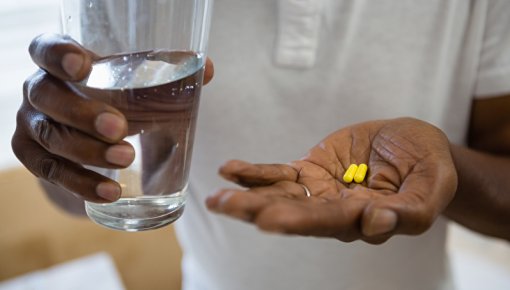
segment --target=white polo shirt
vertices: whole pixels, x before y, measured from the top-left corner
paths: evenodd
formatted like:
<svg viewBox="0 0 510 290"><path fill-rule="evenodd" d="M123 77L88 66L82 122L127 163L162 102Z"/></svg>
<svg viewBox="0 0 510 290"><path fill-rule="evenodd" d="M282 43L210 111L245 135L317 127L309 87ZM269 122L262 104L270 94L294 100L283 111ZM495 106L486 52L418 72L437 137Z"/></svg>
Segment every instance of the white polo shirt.
<svg viewBox="0 0 510 290"><path fill-rule="evenodd" d="M232 185L225 182L217 175L217 168L228 159L238 158L253 162L287 162L302 157L306 151L334 130L353 123L376 119L412 116L432 123L444 130L452 142L464 143L473 97L510 92L510 0L430 0L424 1L402 0L216 0L211 33L209 55L215 62L215 80L203 90L193 157L189 197L183 217L176 223L179 239L184 250L184 290L302 290L342 289L415 290L452 289L445 244L447 223L440 218L426 234L414 237L399 236L380 246L368 245L362 242L343 243L336 240L268 235L245 223L208 212L204 205L205 197L219 188Z"/></svg>

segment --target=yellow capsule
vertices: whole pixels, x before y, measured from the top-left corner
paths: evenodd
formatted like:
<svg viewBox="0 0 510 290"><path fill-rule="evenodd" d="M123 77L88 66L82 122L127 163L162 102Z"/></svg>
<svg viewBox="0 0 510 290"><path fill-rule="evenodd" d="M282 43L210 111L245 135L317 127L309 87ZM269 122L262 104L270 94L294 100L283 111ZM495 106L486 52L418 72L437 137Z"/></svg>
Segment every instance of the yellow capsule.
<svg viewBox="0 0 510 290"><path fill-rule="evenodd" d="M355 164L351 164L346 171L343 177L343 181L346 183L350 183L352 182L356 172L357 172L358 168L359 167Z"/></svg>
<svg viewBox="0 0 510 290"><path fill-rule="evenodd" d="M357 183L361 183L364 181L366 174L368 170L368 166L365 164L360 164L358 167L356 172L354 176L354 181Z"/></svg>

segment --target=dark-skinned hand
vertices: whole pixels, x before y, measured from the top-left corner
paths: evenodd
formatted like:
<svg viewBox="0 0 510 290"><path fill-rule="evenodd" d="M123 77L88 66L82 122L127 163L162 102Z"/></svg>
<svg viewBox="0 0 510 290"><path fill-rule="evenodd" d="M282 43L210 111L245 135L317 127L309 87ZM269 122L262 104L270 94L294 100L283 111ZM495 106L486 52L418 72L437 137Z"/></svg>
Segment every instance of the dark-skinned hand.
<svg viewBox="0 0 510 290"><path fill-rule="evenodd" d="M298 235L335 238L345 242L360 240L375 244L384 242L395 234L417 235L426 231L454 197L457 185L457 174L451 157L449 141L439 129L425 122L410 118L399 118L390 120L372 121L358 124L336 131L310 150L304 158L287 164L252 164L237 160L227 162L220 170L220 174L228 180L243 186L248 189L223 189L207 199L207 207L213 211L255 224L264 231ZM365 181L360 184L343 182L343 176L347 168L352 164L366 163L369 168ZM309 189L311 196L307 197L303 185Z"/></svg>
<svg viewBox="0 0 510 290"><path fill-rule="evenodd" d="M86 96L75 89L76 83L87 77L91 70L91 64L100 57L84 48L67 36L51 34L45 34L35 38L30 45L29 50L32 60L40 69L25 81L23 89L23 101L17 115L17 126L12 141L13 151L21 162L36 176L59 186L85 200L96 202L109 202L117 200L121 193L120 186L116 182L85 168L83 164L106 168L124 168L134 160L134 148L123 140L132 128L131 124L144 123L143 115L138 114L90 96ZM209 82L213 75L213 64L208 58L204 74L204 83Z"/></svg>

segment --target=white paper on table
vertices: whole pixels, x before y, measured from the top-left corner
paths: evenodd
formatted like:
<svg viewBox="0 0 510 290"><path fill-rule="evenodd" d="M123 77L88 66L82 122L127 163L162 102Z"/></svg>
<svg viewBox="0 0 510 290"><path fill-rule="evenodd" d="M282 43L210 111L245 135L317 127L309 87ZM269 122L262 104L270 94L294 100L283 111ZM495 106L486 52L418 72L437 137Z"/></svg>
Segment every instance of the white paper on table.
<svg viewBox="0 0 510 290"><path fill-rule="evenodd" d="M125 290L119 274L111 257L106 253L101 252L93 255L84 257L54 266L50 268L30 273L1 282L0 283L0 290L88 290L92 289L97 290Z"/></svg>

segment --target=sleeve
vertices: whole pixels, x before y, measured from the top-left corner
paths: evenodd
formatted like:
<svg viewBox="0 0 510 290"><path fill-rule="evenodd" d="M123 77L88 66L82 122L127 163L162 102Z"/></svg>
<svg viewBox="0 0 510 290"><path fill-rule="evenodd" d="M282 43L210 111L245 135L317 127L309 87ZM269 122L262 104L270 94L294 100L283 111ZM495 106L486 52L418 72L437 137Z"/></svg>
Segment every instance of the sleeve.
<svg viewBox="0 0 510 290"><path fill-rule="evenodd" d="M488 2L484 34L475 88L475 97L493 96L506 94L510 93L510 0L487 0Z"/></svg>

